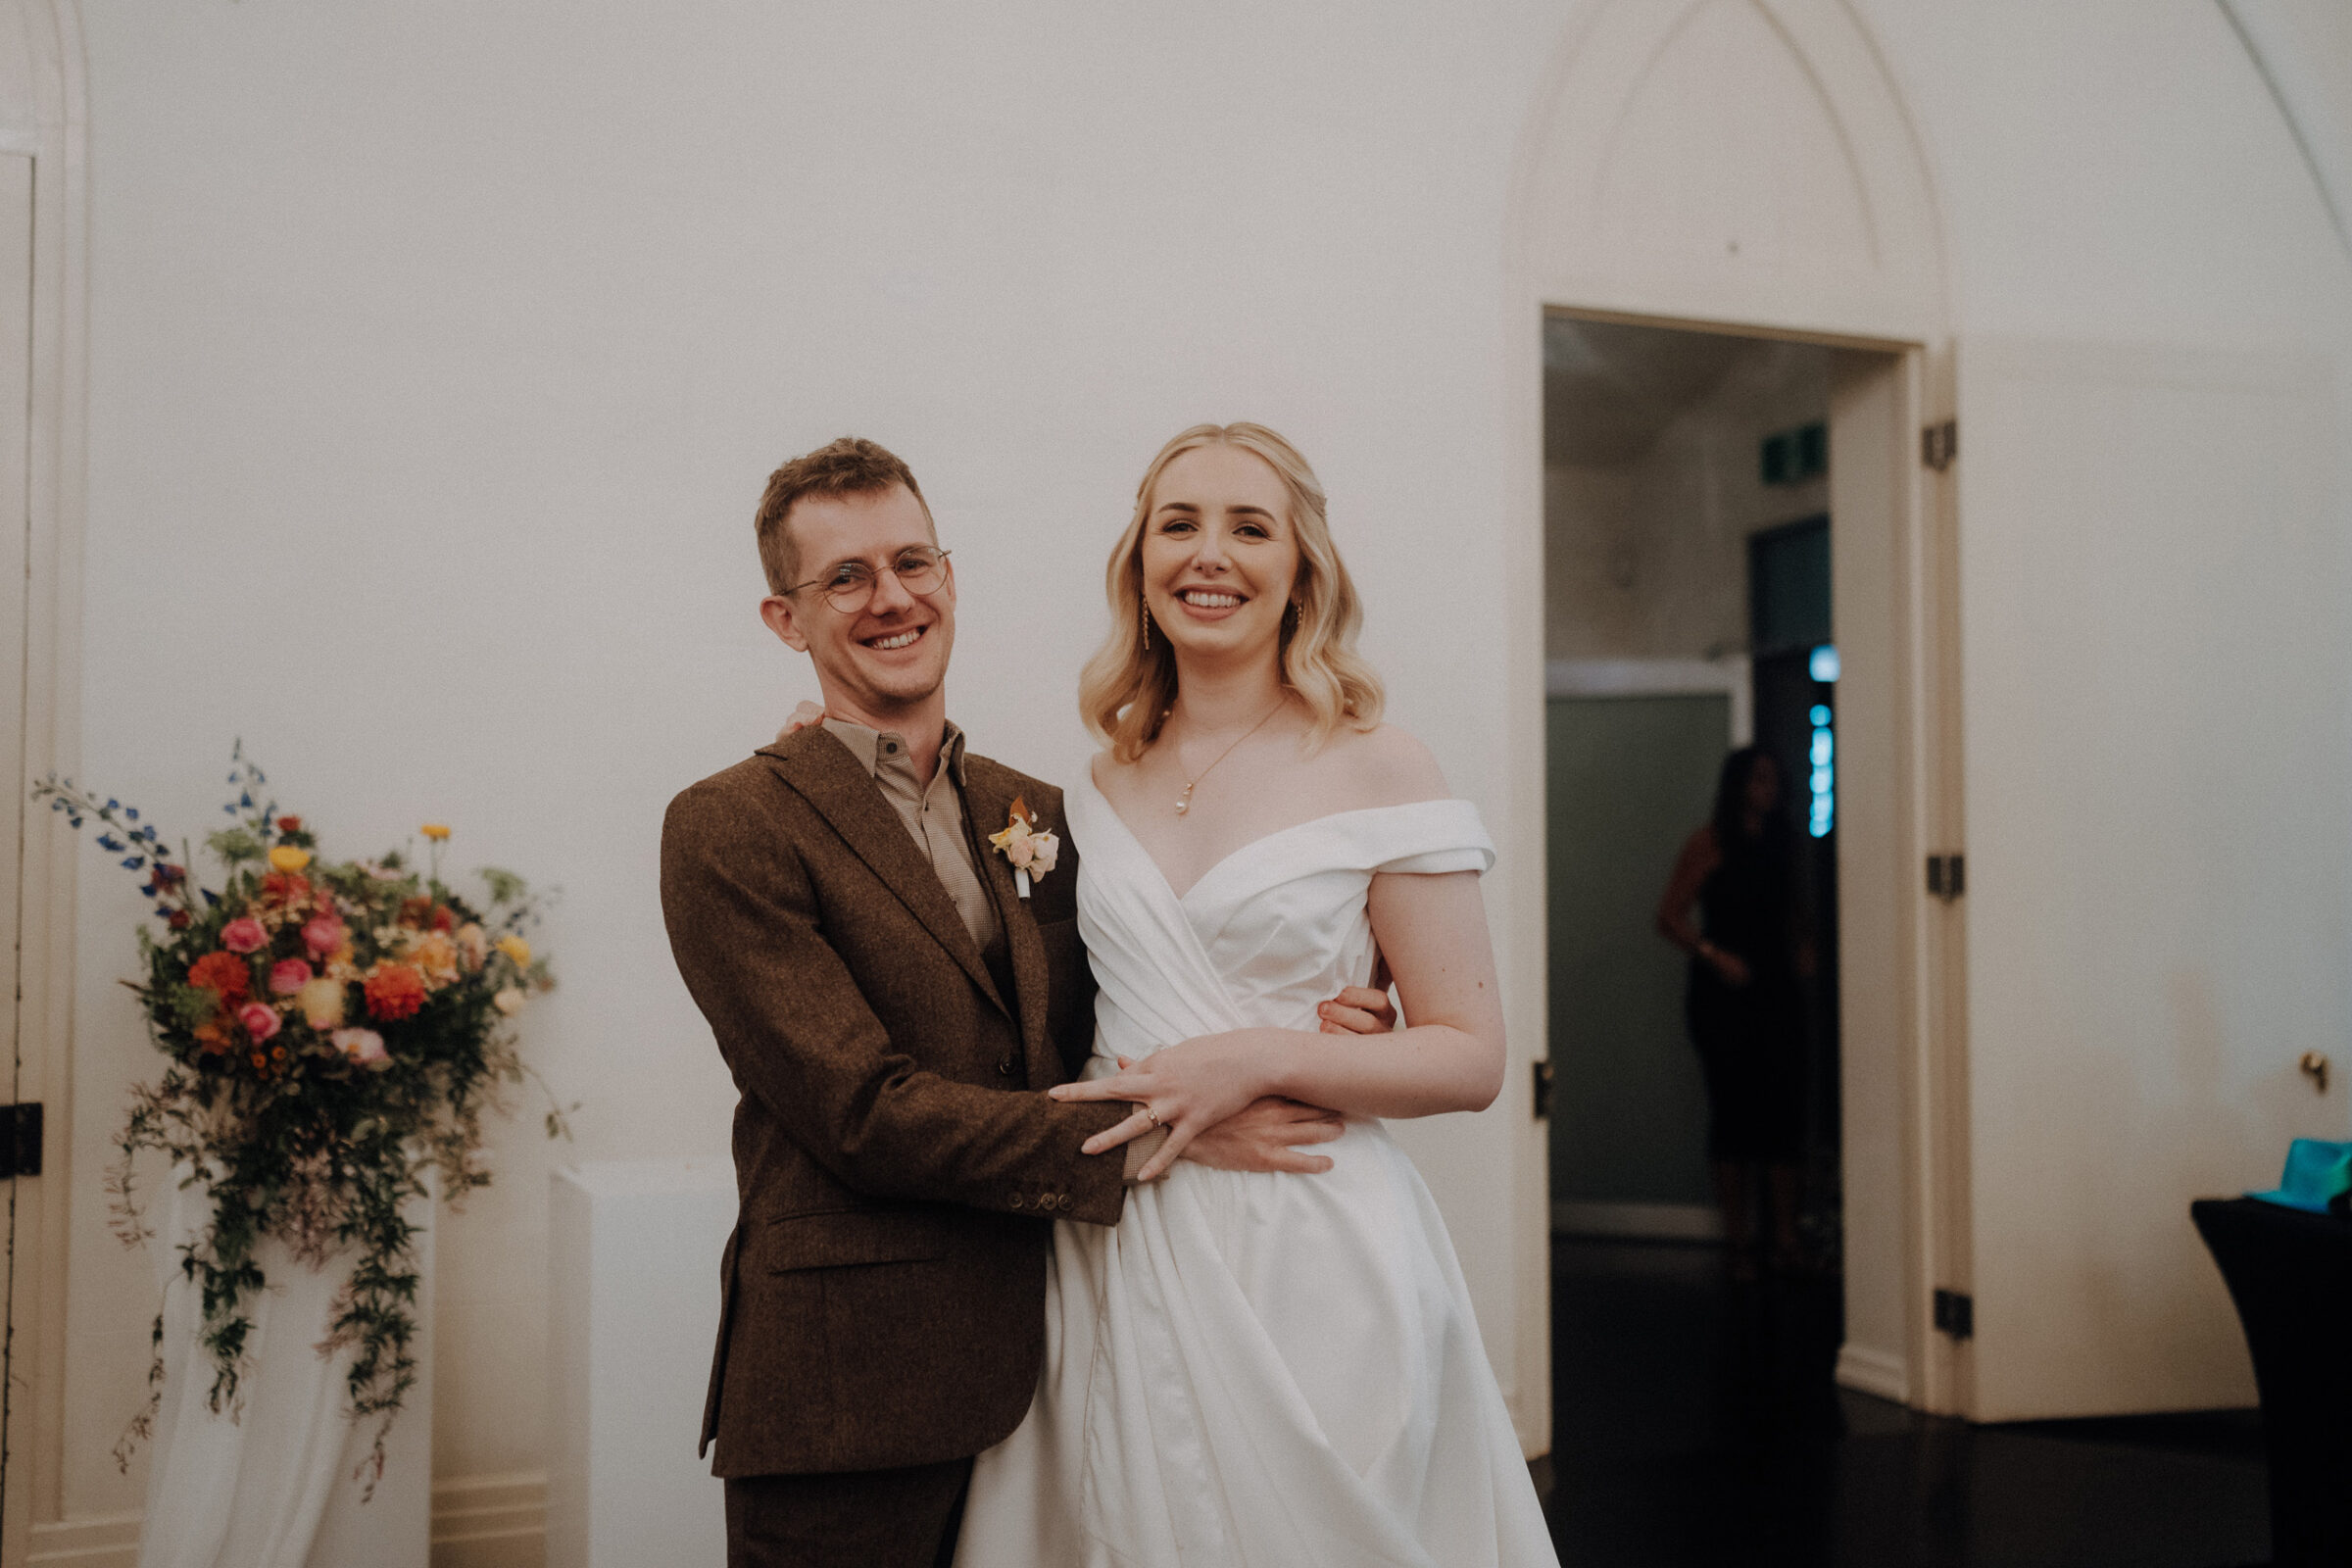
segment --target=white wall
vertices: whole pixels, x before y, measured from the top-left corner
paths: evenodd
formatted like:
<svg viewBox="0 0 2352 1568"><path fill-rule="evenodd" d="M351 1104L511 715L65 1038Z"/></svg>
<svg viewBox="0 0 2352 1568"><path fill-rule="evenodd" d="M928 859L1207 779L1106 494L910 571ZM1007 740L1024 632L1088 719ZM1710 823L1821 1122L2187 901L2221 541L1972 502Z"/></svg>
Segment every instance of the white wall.
<svg viewBox="0 0 2352 1568"><path fill-rule="evenodd" d="M2344 1039L2352 876L2352 582L2344 548L2352 529L2352 266L2284 120L2217 6L2080 4L2022 10L1905 4L1875 8L1936 156L1952 246L1962 449L1957 470L1965 741L1972 1238L1970 1278L1979 1299L1972 1409L1987 1419L2250 1400L2253 1390L2233 1313L2184 1216L2191 1198L2271 1184L2291 1133L2345 1136L2347 1097L2339 1080L2322 1098L2293 1071L2297 1054ZM2352 59L2320 64L2341 82Z"/></svg>
<svg viewBox="0 0 2352 1568"><path fill-rule="evenodd" d="M1541 798L1504 675L1532 695L1543 625L1530 566L1538 533L1533 310L1512 290L1527 131L1592 4L1259 6L647 6L85 2L92 150L91 438L82 776L201 833L229 737L241 733L338 854L374 851L431 815L457 824L456 852L565 886L547 939L566 987L529 1018L528 1051L583 1110L577 1149L548 1151L525 1120L499 1135L502 1184L444 1228L438 1468L455 1476L536 1466L548 1161L715 1149L732 1095L665 955L654 893L655 829L667 795L761 739L809 683L756 625L749 510L774 462L847 429L877 436L914 463L956 549L966 602L954 707L993 752L1051 775L1082 762L1070 676L1099 629L1099 564L1141 464L1171 430L1200 417L1267 419L1297 438L1324 474L1400 719L1426 736L1507 840L1491 891L1520 1050L1541 1038L1541 978L1528 969ZM1975 332L2344 348L2348 265L2280 121L2214 10L2199 0L1772 1L1786 25L1864 40L1916 130L1940 249L1867 244L1899 272L1868 295L1875 318ZM140 1484L106 1461L143 1366L144 1266L106 1239L94 1182L123 1088L150 1060L122 992L138 899L93 858L81 904L68 1512L135 1507ZM1542 1325L1501 1203L1447 1200L1496 1364L1534 1434L1545 1429ZM1845 295L1722 253L1645 272L1662 307L1819 321ZM1447 1194L1526 1192L1537 1168L1519 1071L1502 1108L1414 1140ZM1772 149L1731 147L1723 179L1675 194L1684 226L1713 221L1704 205ZM2335 859L2301 898L2316 920L2340 919L2349 876ZM1899 134L1849 147L1866 184L1911 153ZM2243 698L2281 730L2345 718L2278 704L2256 682ZM2213 520L2170 512L2144 519L2156 553Z"/></svg>
<svg viewBox="0 0 2352 1568"><path fill-rule="evenodd" d="M375 851L430 817L453 822L457 861L505 863L565 890L545 939L564 988L527 1017L526 1051L581 1111L578 1147L549 1149L527 1116L497 1134L498 1184L443 1229L437 1468L449 1475L531 1469L541 1456L545 1170L552 1160L723 1149L733 1093L668 957L654 888L658 821L670 793L759 745L812 683L758 623L750 514L770 466L845 430L876 436L910 460L956 551L964 601L953 710L990 752L1053 777L1082 765L1073 676L1102 628L1101 566L1143 464L1169 433L1200 418L1269 420L1311 455L1371 610L1367 649L1392 679L1393 714L1433 743L1457 790L1499 814L1502 622L1492 612L1501 520L1496 252L1510 145L1548 24L1539 8L1464 24L1448 9L1395 4L1334 21L1321 7L623 7L240 3L175 8L88 0L94 190L93 413L83 775L186 833L206 830L231 737L241 735L336 855ZM149 1303L141 1264L105 1236L95 1179L78 1189L69 1512L135 1506L140 1491L104 1457L137 1398ZM151 1059L123 992L137 897L92 857L83 901L76 1173L97 1171L126 1085ZM1505 1204L1452 1206L1492 1354L1543 1432L1544 1369L1524 1364ZM1442 1188L1498 1192L1534 1151L1521 1069L1503 1107L1412 1138ZM1540 975L1505 973L1523 1054L1539 1052Z"/></svg>

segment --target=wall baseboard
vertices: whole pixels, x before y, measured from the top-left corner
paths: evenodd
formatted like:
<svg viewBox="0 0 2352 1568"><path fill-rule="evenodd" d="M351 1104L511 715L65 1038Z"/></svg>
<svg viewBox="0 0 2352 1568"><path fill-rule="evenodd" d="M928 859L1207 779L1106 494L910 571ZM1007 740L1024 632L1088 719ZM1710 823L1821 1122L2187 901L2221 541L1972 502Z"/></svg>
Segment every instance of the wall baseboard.
<svg viewBox="0 0 2352 1568"><path fill-rule="evenodd" d="M496 1475L446 1478L435 1482L432 1491L431 1568L542 1568L545 1559L547 1485L543 1470Z"/></svg>
<svg viewBox="0 0 2352 1568"><path fill-rule="evenodd" d="M1903 1357L1884 1351L1849 1344L1840 1347L1834 1379L1841 1387L1902 1404L1908 1404L1910 1392L1907 1362Z"/></svg>
<svg viewBox="0 0 2352 1568"><path fill-rule="evenodd" d="M544 1568L547 1485L544 1472L532 1472L447 1478L432 1483L430 1568ZM136 1568L143 1516L136 1511L32 1525L26 1568Z"/></svg>
<svg viewBox="0 0 2352 1568"><path fill-rule="evenodd" d="M141 1515L135 1511L31 1525L29 1536L27 1568L136 1568Z"/></svg>
<svg viewBox="0 0 2352 1568"><path fill-rule="evenodd" d="M1556 1200L1551 1204L1551 1228L1554 1233L1580 1236L1703 1242L1721 1241L1723 1232L1720 1212L1710 1205L1645 1202L1602 1202Z"/></svg>

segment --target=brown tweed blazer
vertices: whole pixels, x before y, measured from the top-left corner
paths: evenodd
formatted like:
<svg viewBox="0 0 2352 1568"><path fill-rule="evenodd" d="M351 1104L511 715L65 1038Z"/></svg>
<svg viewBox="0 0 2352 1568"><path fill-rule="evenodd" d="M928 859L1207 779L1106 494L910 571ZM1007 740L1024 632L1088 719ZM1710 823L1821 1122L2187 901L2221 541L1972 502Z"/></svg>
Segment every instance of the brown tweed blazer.
<svg viewBox="0 0 2352 1568"><path fill-rule="evenodd" d="M674 958L741 1091L732 1133L741 1210L720 1266L724 1301L702 1436L719 1477L903 1467L967 1456L1004 1439L1028 1410L1040 1371L1052 1216L1112 1224L1123 1207L1123 1153L1082 1156L1080 1143L1120 1119L1125 1106L1059 1104L1034 1092L1069 1077L1091 1047L1093 984L1075 923L1076 849L1068 844L1059 790L967 754L962 793L977 861L1004 924L1012 995L1005 995L915 841L868 774L822 726L809 726L684 791L671 803L663 828L661 892ZM1006 860L984 844L1018 794L1065 840L1059 864L1020 902Z"/></svg>

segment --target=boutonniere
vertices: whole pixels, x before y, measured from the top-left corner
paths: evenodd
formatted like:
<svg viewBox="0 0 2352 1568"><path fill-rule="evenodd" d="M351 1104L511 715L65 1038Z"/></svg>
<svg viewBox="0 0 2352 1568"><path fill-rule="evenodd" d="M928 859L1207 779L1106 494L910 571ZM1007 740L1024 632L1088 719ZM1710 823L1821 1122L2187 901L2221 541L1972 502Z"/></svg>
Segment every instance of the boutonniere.
<svg viewBox="0 0 2352 1568"><path fill-rule="evenodd" d="M1059 841L1054 833L1039 829L1035 815L1019 796L1011 804L1005 828L990 837L989 842L996 851L1004 855L1012 866L1018 897L1024 901L1029 900L1032 877L1041 878L1053 870L1057 859Z"/></svg>

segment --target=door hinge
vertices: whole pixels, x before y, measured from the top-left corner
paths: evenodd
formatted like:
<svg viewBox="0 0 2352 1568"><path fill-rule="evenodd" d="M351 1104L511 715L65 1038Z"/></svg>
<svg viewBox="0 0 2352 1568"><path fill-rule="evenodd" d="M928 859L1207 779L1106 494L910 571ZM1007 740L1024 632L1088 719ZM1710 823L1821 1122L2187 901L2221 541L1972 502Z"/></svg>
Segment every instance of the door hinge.
<svg viewBox="0 0 2352 1568"><path fill-rule="evenodd" d="M1935 1329L1956 1340L1963 1341L1973 1338L1973 1297L1968 1294L1938 1287L1933 1295L1933 1317Z"/></svg>
<svg viewBox="0 0 2352 1568"><path fill-rule="evenodd" d="M0 1108L0 1179L41 1175L44 1127L43 1104L29 1102Z"/></svg>
<svg viewBox="0 0 2352 1568"><path fill-rule="evenodd" d="M1533 1116L1539 1120L1549 1119L1552 1092L1552 1065L1548 1059L1541 1059L1533 1062Z"/></svg>
<svg viewBox="0 0 2352 1568"><path fill-rule="evenodd" d="M1925 425L1921 429L1921 460L1926 466L1938 472L1947 469L1956 456L1957 440L1957 422L1955 418L1946 419Z"/></svg>
<svg viewBox="0 0 2352 1568"><path fill-rule="evenodd" d="M1948 903L1958 899L1965 891L1965 857L1958 853L1928 855L1926 861L1926 884L1928 893Z"/></svg>

